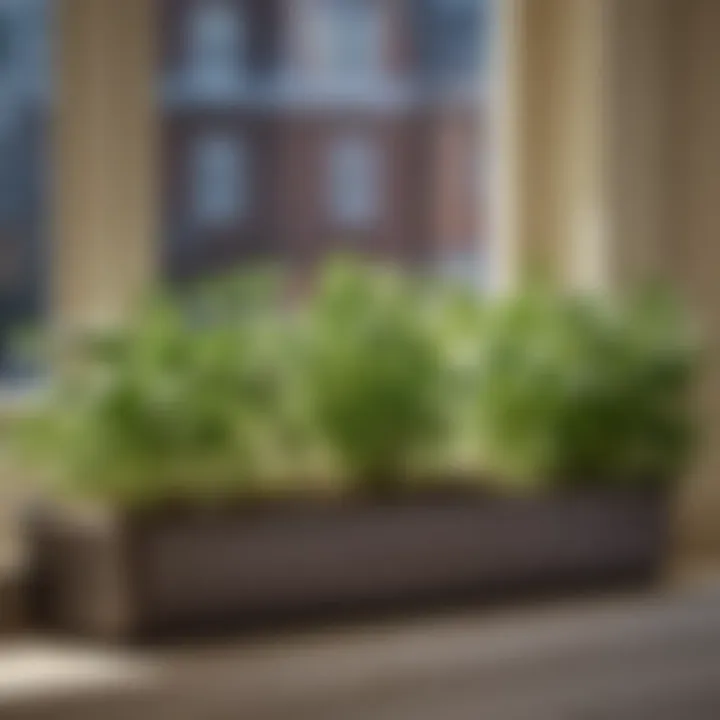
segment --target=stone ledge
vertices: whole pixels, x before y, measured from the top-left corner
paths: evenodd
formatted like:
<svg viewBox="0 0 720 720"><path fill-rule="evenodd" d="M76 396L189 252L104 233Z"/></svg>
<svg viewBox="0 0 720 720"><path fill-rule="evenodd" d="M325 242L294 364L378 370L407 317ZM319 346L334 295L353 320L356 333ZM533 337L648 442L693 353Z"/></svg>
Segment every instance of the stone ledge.
<svg viewBox="0 0 720 720"><path fill-rule="evenodd" d="M412 699L420 690L438 694L438 707L429 715L385 715L381 717L438 717L446 699L455 696L459 683L474 694L473 703L496 701L500 704L519 699L528 705L521 717L558 717L568 689L568 668L579 669L578 702L594 691L600 699L611 689L634 684L641 670L653 693L658 687L658 648L664 647L661 669L675 679L680 671L691 681L708 661L708 653L695 653L693 666L688 666L688 648L700 647L705 638L718 638L720 585L717 578L641 595L579 599L546 605L415 618L362 626L217 644L128 650L86 649L20 642L0 650L0 714L4 720L158 720L195 720L205 717L240 717L273 719L375 717L377 696ZM558 693L558 712L538 715L529 711L551 691ZM539 667L547 671L542 685L532 684ZM488 717L520 717L493 713L489 704Z"/></svg>

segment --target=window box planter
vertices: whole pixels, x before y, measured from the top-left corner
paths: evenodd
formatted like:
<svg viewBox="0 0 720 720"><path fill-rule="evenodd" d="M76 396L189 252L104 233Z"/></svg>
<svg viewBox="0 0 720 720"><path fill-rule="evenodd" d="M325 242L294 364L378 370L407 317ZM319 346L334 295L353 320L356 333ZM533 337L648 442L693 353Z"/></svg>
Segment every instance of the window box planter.
<svg viewBox="0 0 720 720"><path fill-rule="evenodd" d="M416 603L444 599L481 599L500 593L558 585L564 587L653 579L662 566L668 533L669 492L665 488L560 491L532 497L490 497L478 494L405 497L391 501L291 502L202 511L152 511L90 521L49 512L33 524L42 598L49 598L46 619L59 629L94 637L124 639L299 616L344 608L365 609L388 603Z"/></svg>

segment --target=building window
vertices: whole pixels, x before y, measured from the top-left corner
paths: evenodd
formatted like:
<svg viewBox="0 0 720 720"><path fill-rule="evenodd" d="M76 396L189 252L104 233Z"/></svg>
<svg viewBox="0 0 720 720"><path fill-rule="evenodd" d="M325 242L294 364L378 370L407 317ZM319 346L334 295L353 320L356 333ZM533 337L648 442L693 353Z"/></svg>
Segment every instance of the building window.
<svg viewBox="0 0 720 720"><path fill-rule="evenodd" d="M247 38L246 21L243 4L230 0L199 0L192 8L189 15L188 37L189 43L189 71L194 82L205 90L223 90L234 86L240 81L245 70Z"/></svg>
<svg viewBox="0 0 720 720"><path fill-rule="evenodd" d="M222 134L208 134L198 138L192 148L191 157L191 171L192 207L194 223L204 229L222 229L234 226L245 218L249 209L248 177L248 156L246 144L239 138Z"/></svg>
<svg viewBox="0 0 720 720"><path fill-rule="evenodd" d="M312 31L309 41L310 50L314 57L315 70L320 77L354 81L373 79L378 75L383 65L384 27L384 4L375 0L318 0L314 6L314 17L306 24Z"/></svg>
<svg viewBox="0 0 720 720"><path fill-rule="evenodd" d="M337 139L330 145L328 159L327 188L330 216L334 222L345 227L364 228L377 222L380 214L381 190L381 174L380 159L377 146L368 138L356 136L346 136Z"/></svg>
<svg viewBox="0 0 720 720"><path fill-rule="evenodd" d="M443 79L467 79L475 76L479 68L484 42L486 0L436 0L431 6L431 11L427 18L426 39L429 60L433 73Z"/></svg>

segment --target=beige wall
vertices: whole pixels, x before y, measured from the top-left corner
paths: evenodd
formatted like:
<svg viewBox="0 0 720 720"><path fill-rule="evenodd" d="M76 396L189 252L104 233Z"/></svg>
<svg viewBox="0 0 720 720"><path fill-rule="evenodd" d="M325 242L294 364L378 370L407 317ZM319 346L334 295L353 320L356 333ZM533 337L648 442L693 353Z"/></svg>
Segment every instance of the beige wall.
<svg viewBox="0 0 720 720"><path fill-rule="evenodd" d="M606 278L607 259L603 256L607 217L604 179L608 122L604 118L608 79L607 48L607 7L603 0L495 0L500 21L496 52L494 94L492 106L495 153L495 219L491 242L492 275L501 288L514 285L521 277L572 275L583 281L596 283Z"/></svg>
<svg viewBox="0 0 720 720"><path fill-rule="evenodd" d="M159 205L155 193L156 165L156 129L154 99L154 2L147 0L59 0L57 12L57 100L54 144L56 156L54 258L54 309L56 322L63 325L95 323L115 319L149 281L153 272L153 255L157 245L156 218Z"/></svg>
<svg viewBox="0 0 720 720"><path fill-rule="evenodd" d="M720 4L714 0L684 0L672 4L669 20L672 28L672 47L673 69L669 99L669 154L667 162L666 217L668 232L665 256L669 273L679 280L700 317L707 345L704 382L701 389L699 407L704 439L703 451L687 494L683 517L683 537L691 546L720 552L720 109L720 41Z"/></svg>

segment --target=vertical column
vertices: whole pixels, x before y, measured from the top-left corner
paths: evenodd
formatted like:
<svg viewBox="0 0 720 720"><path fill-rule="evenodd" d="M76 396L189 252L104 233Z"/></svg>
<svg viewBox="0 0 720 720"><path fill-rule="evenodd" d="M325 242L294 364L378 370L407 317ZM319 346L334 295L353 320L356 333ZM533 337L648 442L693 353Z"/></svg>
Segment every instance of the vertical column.
<svg viewBox="0 0 720 720"><path fill-rule="evenodd" d="M669 103L668 84L672 69L670 8L677 3L668 0L497 0L499 39L496 52L495 137L498 161L495 176L497 222L491 243L492 272L502 285L511 285L525 275L538 272L585 287L601 288L637 282L661 275L666 265L667 234L666 207Z"/></svg>
<svg viewBox="0 0 720 720"><path fill-rule="evenodd" d="M676 0L602 0L606 6L608 75L605 116L608 136L605 165L610 231L605 240L608 284L632 285L658 279L671 279L673 268L668 216L669 161L673 143L671 121L672 102L670 89L674 73L673 36L676 31L671 15Z"/></svg>
<svg viewBox="0 0 720 720"><path fill-rule="evenodd" d="M557 139L557 151L559 167L558 202L561 224L558 231L560 247L559 274L571 285L597 290L614 284L614 257L611 238L616 229L612 193L612 146L615 130L612 112L613 74L615 69L613 16L608 0L578 0L566 8L563 66L564 90L559 126L562 132Z"/></svg>
<svg viewBox="0 0 720 720"><path fill-rule="evenodd" d="M157 122L154 93L155 67L155 0L58 0L56 11L57 74L54 142L55 150L53 259L51 263L54 276L52 307L57 325L74 326L117 321L140 291L153 278L155 249L158 243L156 181Z"/></svg>
<svg viewBox="0 0 720 720"><path fill-rule="evenodd" d="M606 56L608 25L605 0L495 0L498 32L495 47L493 114L495 221L490 240L490 274L500 288L511 286L527 276L563 277L566 273L583 282L603 280L608 262L604 255L603 238L609 232L604 164L608 122L604 116L609 69Z"/></svg>
<svg viewBox="0 0 720 720"><path fill-rule="evenodd" d="M492 196L492 225L488 240L488 278L497 291L504 291L519 282L530 266L544 261L547 250L533 210L533 165L538 163L530 131L533 127L537 139L547 131L547 123L533 106L532 86L543 72L537 67L538 55L545 55L538 46L537 37L545 35L545 26L538 28L533 20L532 3L527 0L494 0L492 6L494 11L493 58L490 79L492 91L490 95L490 148L494 166L489 176L489 190ZM532 127L529 119L531 113L534 117Z"/></svg>

